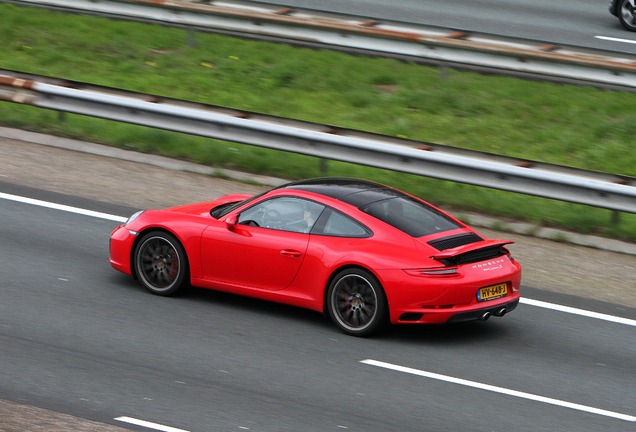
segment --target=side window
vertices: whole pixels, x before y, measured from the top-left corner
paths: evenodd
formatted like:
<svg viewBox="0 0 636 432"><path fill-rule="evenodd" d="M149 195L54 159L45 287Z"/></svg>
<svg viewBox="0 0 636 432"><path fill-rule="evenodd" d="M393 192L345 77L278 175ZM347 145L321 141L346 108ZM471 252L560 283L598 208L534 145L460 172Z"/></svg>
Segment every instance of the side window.
<svg viewBox="0 0 636 432"><path fill-rule="evenodd" d="M316 233L325 235L343 237L367 237L371 236L371 232L363 226L351 218L337 211L330 209L323 214L324 226L321 231Z"/></svg>
<svg viewBox="0 0 636 432"><path fill-rule="evenodd" d="M239 218L239 224L279 230L303 233L309 233L309 232L324 209L323 205L308 200L292 197L278 197L264 201L253 206L240 213Z"/></svg>

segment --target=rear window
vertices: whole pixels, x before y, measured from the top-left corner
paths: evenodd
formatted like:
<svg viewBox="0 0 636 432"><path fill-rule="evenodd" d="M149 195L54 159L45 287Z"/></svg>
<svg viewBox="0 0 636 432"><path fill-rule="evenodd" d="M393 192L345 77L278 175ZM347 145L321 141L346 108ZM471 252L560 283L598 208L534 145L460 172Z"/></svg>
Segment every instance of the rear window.
<svg viewBox="0 0 636 432"><path fill-rule="evenodd" d="M360 210L414 237L420 237L432 234L451 230L461 228L461 225L439 211L418 200L407 196L403 197L396 197L374 202L364 206L360 207Z"/></svg>

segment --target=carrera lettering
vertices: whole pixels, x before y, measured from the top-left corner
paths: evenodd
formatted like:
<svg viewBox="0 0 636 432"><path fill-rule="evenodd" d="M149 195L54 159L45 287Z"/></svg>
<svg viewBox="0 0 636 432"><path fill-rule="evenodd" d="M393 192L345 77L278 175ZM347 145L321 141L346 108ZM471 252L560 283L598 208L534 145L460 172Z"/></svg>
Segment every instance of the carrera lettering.
<svg viewBox="0 0 636 432"><path fill-rule="evenodd" d="M496 270L504 267L502 265L498 265L500 266L488 268L484 268L483 271L489 271Z"/></svg>

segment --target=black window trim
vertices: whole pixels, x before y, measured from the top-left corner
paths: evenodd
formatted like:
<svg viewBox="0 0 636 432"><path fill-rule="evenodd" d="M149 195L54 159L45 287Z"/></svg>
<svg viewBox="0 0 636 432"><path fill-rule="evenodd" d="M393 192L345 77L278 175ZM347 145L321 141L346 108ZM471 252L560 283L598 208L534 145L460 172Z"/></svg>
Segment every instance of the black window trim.
<svg viewBox="0 0 636 432"><path fill-rule="evenodd" d="M259 198L266 194L268 191L258 194L254 195L243 200L229 203L222 204L211 209L210 211L210 215L217 220L225 216L235 210L246 204ZM216 215L214 214L216 209L220 208L218 207L222 207L220 210L220 214Z"/></svg>

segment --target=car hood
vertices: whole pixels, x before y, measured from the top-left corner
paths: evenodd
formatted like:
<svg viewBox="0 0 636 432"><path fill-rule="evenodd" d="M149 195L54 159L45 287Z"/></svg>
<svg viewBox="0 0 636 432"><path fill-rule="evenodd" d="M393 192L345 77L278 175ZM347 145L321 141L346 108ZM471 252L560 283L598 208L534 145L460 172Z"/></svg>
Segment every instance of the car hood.
<svg viewBox="0 0 636 432"><path fill-rule="evenodd" d="M186 214L193 215L209 215L210 211L217 206L229 203L241 201L253 195L247 194L234 194L230 195L227 195L212 201L192 204L179 206L166 209L164 211Z"/></svg>

